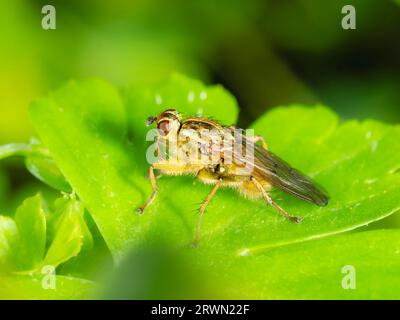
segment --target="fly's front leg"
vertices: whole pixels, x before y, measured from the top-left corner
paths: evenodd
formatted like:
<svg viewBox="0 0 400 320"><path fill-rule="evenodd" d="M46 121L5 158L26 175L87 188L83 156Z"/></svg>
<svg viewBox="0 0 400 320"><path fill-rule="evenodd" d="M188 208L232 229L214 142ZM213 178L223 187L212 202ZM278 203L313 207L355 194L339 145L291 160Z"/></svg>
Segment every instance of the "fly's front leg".
<svg viewBox="0 0 400 320"><path fill-rule="evenodd" d="M163 176L163 173L161 172L157 172L155 175L156 180L157 180ZM149 179L149 174L146 174L145 178L148 179Z"/></svg>
<svg viewBox="0 0 400 320"><path fill-rule="evenodd" d="M281 214L285 216L285 218L296 223L300 223L302 219L303 218L299 217L293 216L289 214L282 208L272 200L271 196L269 194L263 187L261 183L252 176L251 175L250 179L261 193L262 193L267 202L273 207L278 210Z"/></svg>
<svg viewBox="0 0 400 320"><path fill-rule="evenodd" d="M199 217L197 226L195 239L194 240L192 244L197 245L200 239L201 227L202 218L206 208L217 191L221 184L223 180L222 178L219 178L215 185L206 198L203 202L199 210Z"/></svg>
<svg viewBox="0 0 400 320"><path fill-rule="evenodd" d="M154 168L152 164L149 169L149 176L153 191L151 195L145 203L140 207L136 209L137 213L142 214L147 207L151 204L154 198L157 193L158 189L156 179L156 177L154 173Z"/></svg>

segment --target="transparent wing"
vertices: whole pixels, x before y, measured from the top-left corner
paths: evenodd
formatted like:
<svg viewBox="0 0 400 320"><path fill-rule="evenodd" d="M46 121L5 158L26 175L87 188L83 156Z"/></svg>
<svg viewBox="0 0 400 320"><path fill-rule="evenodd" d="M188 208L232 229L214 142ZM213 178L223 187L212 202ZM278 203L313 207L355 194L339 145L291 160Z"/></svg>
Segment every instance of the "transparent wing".
<svg viewBox="0 0 400 320"><path fill-rule="evenodd" d="M290 166L288 163L269 151L243 137L242 138L242 145L254 146L254 159L253 176L263 179L273 186L278 188L302 200L313 203L320 206L324 206L328 204L329 198L328 194L323 188L310 178L296 169ZM242 155L242 151L238 152L234 152L234 157L240 161L249 163L250 159Z"/></svg>

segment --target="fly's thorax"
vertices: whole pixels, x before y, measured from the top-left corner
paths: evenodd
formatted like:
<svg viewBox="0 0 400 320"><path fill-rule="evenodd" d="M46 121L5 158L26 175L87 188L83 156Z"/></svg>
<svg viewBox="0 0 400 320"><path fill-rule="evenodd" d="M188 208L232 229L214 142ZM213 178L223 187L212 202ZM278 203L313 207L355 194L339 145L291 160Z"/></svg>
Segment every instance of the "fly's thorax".
<svg viewBox="0 0 400 320"><path fill-rule="evenodd" d="M168 160L174 163L181 163L191 165L201 165L208 167L220 164L227 166L234 165L240 168L241 171L251 172L253 162L253 154L252 150L248 150L251 144L245 142L251 140L246 140L242 130L231 127L224 127L217 123L208 119L194 118L190 118L182 122L176 117L174 112L168 111L157 118L157 138L156 147L157 161L164 161ZM241 167L249 167L244 169Z"/></svg>
<svg viewBox="0 0 400 320"><path fill-rule="evenodd" d="M248 141L243 135L243 131L234 132L231 128L226 128L219 126L214 126L207 123L192 123L188 125L183 124L178 133L177 140L176 156L178 161L193 164L202 164L205 166L212 166L217 164L232 165L238 165L243 167L247 167L247 173L252 170L254 161L253 160L254 150L252 150L253 144L244 142Z"/></svg>
<svg viewBox="0 0 400 320"><path fill-rule="evenodd" d="M169 132L171 133L167 136L159 135L156 141L158 162L163 161L161 162L169 161L175 163L176 163L178 158L177 156L179 151L178 142L178 134L174 132Z"/></svg>
<svg viewBox="0 0 400 320"><path fill-rule="evenodd" d="M182 126L178 136L178 159L183 162L195 164L203 164L204 166L220 163L221 139L220 131L212 127L210 129L203 126L195 126Z"/></svg>

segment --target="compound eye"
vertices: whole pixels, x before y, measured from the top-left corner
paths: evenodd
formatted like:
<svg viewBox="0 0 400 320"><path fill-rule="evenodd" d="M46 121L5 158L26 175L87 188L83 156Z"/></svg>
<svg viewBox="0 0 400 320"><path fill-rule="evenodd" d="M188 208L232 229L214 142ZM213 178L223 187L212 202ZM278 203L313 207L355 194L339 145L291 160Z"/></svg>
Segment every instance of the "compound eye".
<svg viewBox="0 0 400 320"><path fill-rule="evenodd" d="M169 120L168 122L168 120L163 120L165 121L162 121L158 124L158 128L163 136L169 135L168 134L170 130Z"/></svg>

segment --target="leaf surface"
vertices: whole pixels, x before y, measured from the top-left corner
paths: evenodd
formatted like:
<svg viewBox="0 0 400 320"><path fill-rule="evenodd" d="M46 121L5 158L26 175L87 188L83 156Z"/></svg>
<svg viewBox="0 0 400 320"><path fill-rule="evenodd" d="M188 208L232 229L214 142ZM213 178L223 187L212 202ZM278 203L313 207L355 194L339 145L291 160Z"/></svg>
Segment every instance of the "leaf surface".
<svg viewBox="0 0 400 320"><path fill-rule="evenodd" d="M240 269L235 261L242 255L266 255L265 261L257 267L257 259L251 259L243 276L249 276L249 289L253 286L258 287L263 296L273 296L256 285L256 277L261 275L261 266L270 262L268 249L322 237L354 229L383 218L399 210L400 166L400 128L373 121L349 121L341 123L333 112L322 106L309 107L301 106L280 107L262 116L252 127L267 140L270 150L313 178L327 189L331 199L328 207L319 207L299 200L278 190L272 192L272 198L290 213L304 218L302 224L292 224L263 201L245 199L232 189L220 190L212 200L203 219L202 238L198 249L191 248L198 216L197 209L211 188L190 177L162 177L158 180L159 192L154 202L143 215L137 215L134 210L143 203L151 193L150 182L145 178L148 168L145 153L150 142L145 141L146 129L144 123L148 115L157 115L162 109L175 108L186 114L194 114L201 109L204 115L211 115L228 125L236 120L237 106L232 97L221 88L210 88L179 76L174 76L168 82L147 90L125 90L122 95L110 85L98 80L73 82L34 104L30 111L37 132L59 167L94 219L111 252L118 261L130 249L143 243L149 245L163 242L172 247L181 247L194 251L194 259L205 266L219 265L218 261L226 261L226 265L232 265L232 274ZM316 264L325 263L316 258L323 253L315 249ZM354 252L356 247L355 243L347 252ZM276 255L273 262L279 264L280 258ZM280 291L273 291L277 297ZM386 242L387 250L392 250ZM388 238L398 236L391 234Z"/></svg>

